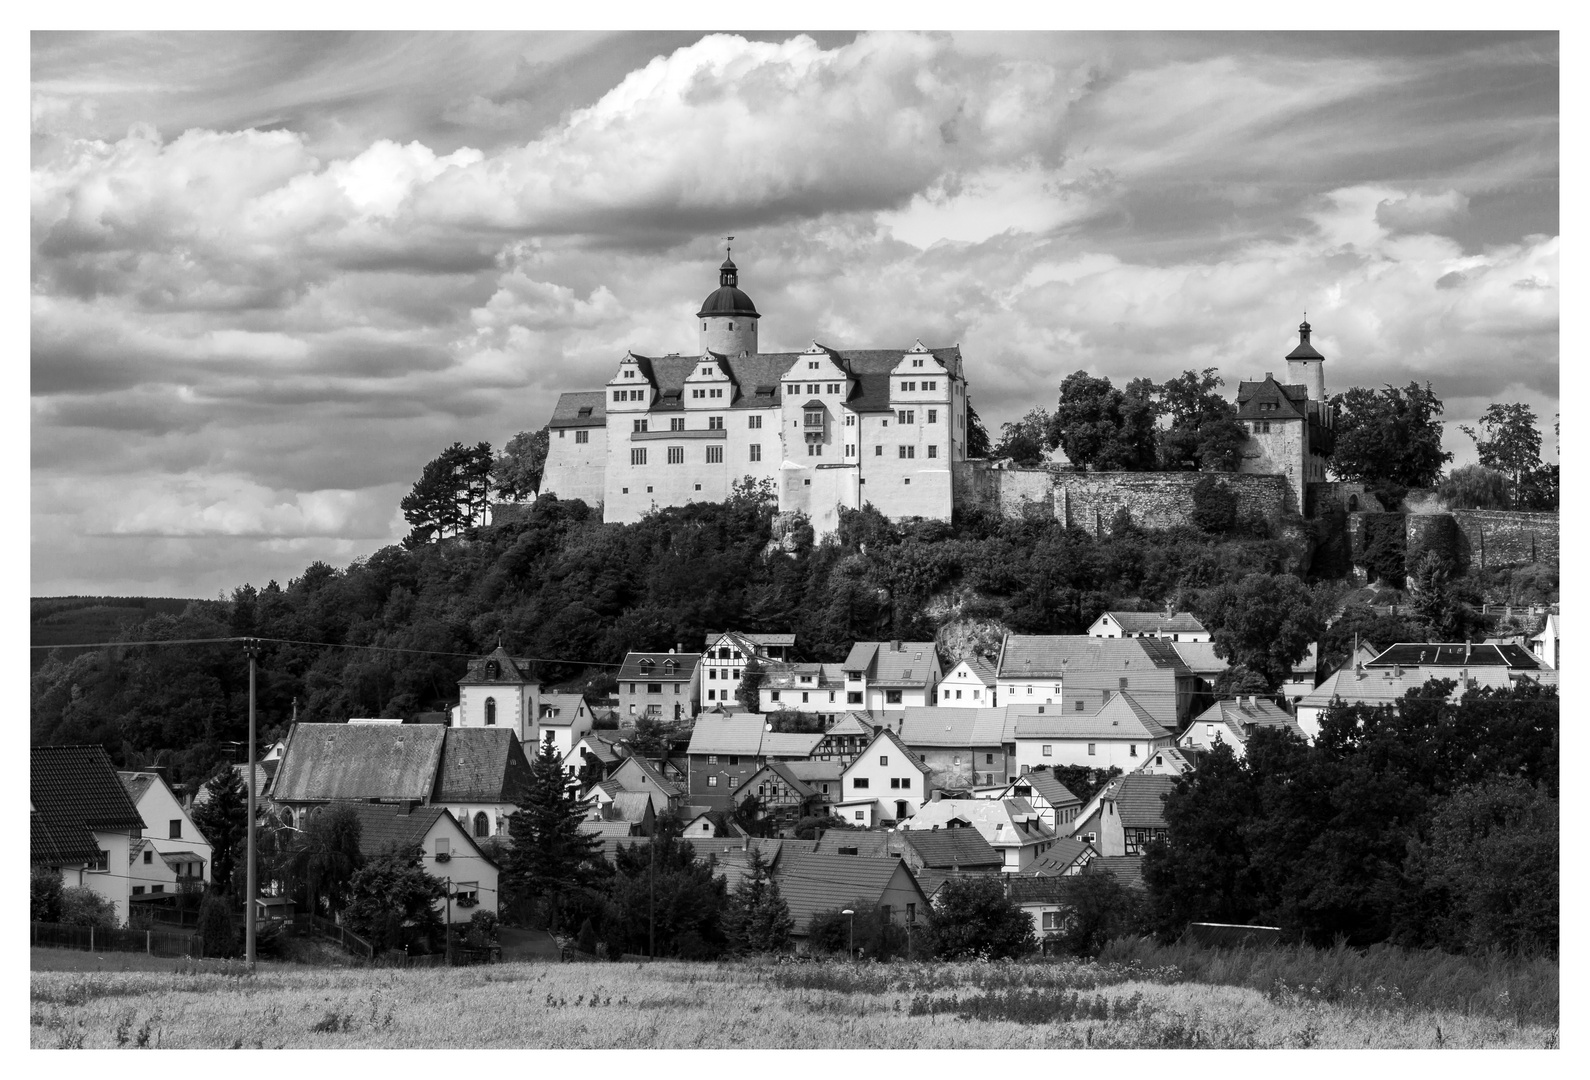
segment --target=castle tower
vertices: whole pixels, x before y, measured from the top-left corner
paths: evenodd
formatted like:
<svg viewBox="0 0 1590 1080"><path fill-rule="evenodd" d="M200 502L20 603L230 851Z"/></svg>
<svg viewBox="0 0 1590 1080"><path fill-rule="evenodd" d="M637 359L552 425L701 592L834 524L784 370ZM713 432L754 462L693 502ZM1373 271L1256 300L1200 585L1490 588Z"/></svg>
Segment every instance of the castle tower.
<svg viewBox="0 0 1590 1080"><path fill-rule="evenodd" d="M1322 404L1325 400L1323 376L1323 355L1314 348L1310 342L1311 326L1305 319L1299 326L1300 343L1285 357L1288 367L1288 383L1301 384L1306 388L1309 401Z"/></svg>
<svg viewBox="0 0 1590 1080"><path fill-rule="evenodd" d="M703 353L708 350L732 357L757 353L757 322L760 316L750 298L738 288L737 269L731 258L726 258L720 269L720 287L706 298L697 316L700 323L700 348Z"/></svg>

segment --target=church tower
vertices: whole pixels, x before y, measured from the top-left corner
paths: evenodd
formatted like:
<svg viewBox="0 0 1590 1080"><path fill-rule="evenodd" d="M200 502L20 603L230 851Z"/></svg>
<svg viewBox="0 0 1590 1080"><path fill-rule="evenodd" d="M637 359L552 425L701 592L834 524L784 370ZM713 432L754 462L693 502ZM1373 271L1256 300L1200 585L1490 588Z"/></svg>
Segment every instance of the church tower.
<svg viewBox="0 0 1590 1080"><path fill-rule="evenodd" d="M757 322L760 316L750 298L738 288L738 270L730 257L720 266L720 287L706 298L698 315L701 352L711 351L731 357L757 354Z"/></svg>
<svg viewBox="0 0 1590 1080"><path fill-rule="evenodd" d="M1311 326L1305 319L1299 326L1300 343L1286 356L1289 383L1305 386L1309 401L1322 404L1325 400L1323 376L1323 355L1314 348L1310 342Z"/></svg>

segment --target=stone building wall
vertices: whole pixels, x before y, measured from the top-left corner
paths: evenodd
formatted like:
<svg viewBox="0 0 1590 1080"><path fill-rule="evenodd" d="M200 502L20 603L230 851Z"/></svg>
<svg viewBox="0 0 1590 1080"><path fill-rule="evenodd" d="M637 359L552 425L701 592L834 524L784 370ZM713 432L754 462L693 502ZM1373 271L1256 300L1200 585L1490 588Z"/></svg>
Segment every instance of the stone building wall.
<svg viewBox="0 0 1590 1080"><path fill-rule="evenodd" d="M1554 512L1455 510L1449 512L1467 541L1471 564L1481 568L1519 563L1538 562L1557 563L1559 558L1559 515Z"/></svg>

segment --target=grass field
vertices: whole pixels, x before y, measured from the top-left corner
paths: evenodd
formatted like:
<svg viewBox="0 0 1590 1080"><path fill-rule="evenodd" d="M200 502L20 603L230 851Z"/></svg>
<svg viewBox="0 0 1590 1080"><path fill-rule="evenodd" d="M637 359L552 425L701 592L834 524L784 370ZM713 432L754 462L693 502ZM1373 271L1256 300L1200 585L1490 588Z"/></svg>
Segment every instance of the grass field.
<svg viewBox="0 0 1590 1080"><path fill-rule="evenodd" d="M828 1048L1295 1047L1556 1047L1558 1024L1528 1021L1501 989L1488 1000L1470 996L1464 1010L1414 1005L1398 988L1326 995L1302 986L1255 987L1188 981L1181 969L1128 963L789 965L762 962L619 964L510 963L486 967L417 970L320 968L264 964L251 976L238 965L106 956L101 970L48 970L56 950L36 950L31 978L31 1044L35 1047L241 1047Z"/></svg>

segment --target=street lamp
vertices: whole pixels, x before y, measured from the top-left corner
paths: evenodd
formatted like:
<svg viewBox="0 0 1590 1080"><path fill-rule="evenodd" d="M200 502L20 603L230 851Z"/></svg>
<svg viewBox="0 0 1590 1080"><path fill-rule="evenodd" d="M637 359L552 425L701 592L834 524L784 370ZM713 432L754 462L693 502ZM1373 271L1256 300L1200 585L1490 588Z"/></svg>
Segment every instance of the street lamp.
<svg viewBox="0 0 1590 1080"><path fill-rule="evenodd" d="M854 910L850 908L844 908L841 913L849 918L849 950L853 963L855 959L854 936Z"/></svg>

